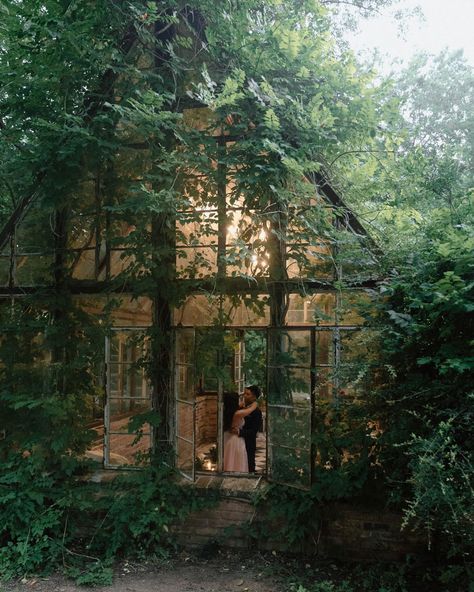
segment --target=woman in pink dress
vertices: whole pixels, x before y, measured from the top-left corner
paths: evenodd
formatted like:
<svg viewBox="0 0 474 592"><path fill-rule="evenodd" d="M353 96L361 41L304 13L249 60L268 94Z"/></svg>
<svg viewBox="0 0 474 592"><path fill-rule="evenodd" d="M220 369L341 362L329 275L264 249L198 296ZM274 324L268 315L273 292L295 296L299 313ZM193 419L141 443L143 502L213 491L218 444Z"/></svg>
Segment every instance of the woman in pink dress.
<svg viewBox="0 0 474 592"><path fill-rule="evenodd" d="M248 460L244 438L230 432L234 428L240 429L244 423L244 418L256 409L257 403L252 403L248 408L240 408L239 403L239 397L237 393L224 393L224 412L223 416L224 424L224 472L231 472L248 473Z"/></svg>

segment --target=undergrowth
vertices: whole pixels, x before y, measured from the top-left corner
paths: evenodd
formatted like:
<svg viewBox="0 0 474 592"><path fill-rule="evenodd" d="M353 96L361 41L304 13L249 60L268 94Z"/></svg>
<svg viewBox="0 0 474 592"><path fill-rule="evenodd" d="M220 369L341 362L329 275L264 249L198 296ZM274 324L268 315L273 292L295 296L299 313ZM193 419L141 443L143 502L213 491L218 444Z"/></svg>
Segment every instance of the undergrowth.
<svg viewBox="0 0 474 592"><path fill-rule="evenodd" d="M106 484L92 483L79 474L87 469L87 464L78 461L73 472L67 476L62 472L44 471L34 458L18 456L1 465L0 482L0 579L6 580L34 574L48 574L58 569L84 586L111 584L113 563L123 557L141 560L166 557L175 547L172 527L190 512L212 502L209 498L203 499L191 488L178 485L172 470L165 466L151 466L141 471L128 472Z"/></svg>
<svg viewBox="0 0 474 592"><path fill-rule="evenodd" d="M428 565L417 560L411 556L407 556L406 562L396 563L359 563L331 561L318 558L309 559L305 561L293 559L280 560L277 567L273 561L267 568L269 574L281 581L285 592L419 592L423 591L438 592L473 592L472 574L464 572L461 579L458 572L455 578L449 567L442 565Z"/></svg>

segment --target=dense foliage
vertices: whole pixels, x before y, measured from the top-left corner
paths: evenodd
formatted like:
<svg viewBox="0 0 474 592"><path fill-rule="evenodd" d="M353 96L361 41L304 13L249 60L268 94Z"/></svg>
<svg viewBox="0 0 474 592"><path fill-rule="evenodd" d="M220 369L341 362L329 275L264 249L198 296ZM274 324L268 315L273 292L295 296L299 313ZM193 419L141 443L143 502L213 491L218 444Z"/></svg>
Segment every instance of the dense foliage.
<svg viewBox="0 0 474 592"><path fill-rule="evenodd" d="M449 225L450 212L446 209L432 214L423 242L416 252L407 257L405 266L399 266L381 287L381 297L372 322L380 328L379 340L383 344L381 361L385 371L369 398L373 416L380 418L383 433L378 440L380 451L379 462L389 484L405 509L406 523L422 525L430 534L437 533L442 537L437 543L453 552L472 547L473 484L472 479L474 359L469 348L473 333L474 286L472 276L474 238L470 221L471 211L465 211L464 223L454 228Z"/></svg>
<svg viewBox="0 0 474 592"><path fill-rule="evenodd" d="M268 506L273 518L291 517L287 538L291 543L305 537L318 505L371 492L380 504L389 501L405 512L406 524L427 532L431 546L463 565L472 546L472 374L473 305L472 166L473 161L472 70L461 56L420 57L399 78L377 83L374 73L341 47L334 35L333 2L278 0L198 1L198 19L185 2L55 2L0 2L0 112L0 219L2 226L19 205L27 212L9 246L40 257L25 256L14 264L6 255L0 261L1 282L9 286L14 266L19 284L55 285L28 298L2 300L0 352L0 572L11 576L62 565L84 581L84 561L100 570L120 554L161 552L170 543L169 525L198 503L190 494L172 484L169 470L156 466L108 489L79 480L90 468L82 457L92 438L85 421L100 396L101 348L115 304L113 294L126 287L135 298L151 294L173 306L182 303L183 293L168 283L176 223L200 222L202 235L212 234L216 220L201 221L189 208L219 203L223 168L227 169L233 206L244 196L244 213L252 217L252 249L244 236L219 264L218 272L233 265L233 275L248 279L252 254L277 248L257 237L264 226L275 239L282 211L290 220L301 246L317 234L337 248L351 274L337 285L373 277L373 260L352 236L341 235L321 208L305 208L314 189L302 176L321 172L340 181L346 198L379 243L379 269L384 277L364 311L368 330L358 340L360 358L351 360L348 395L336 406L321 402L313 436L319 459L312 491L300 494L274 485L259 502ZM67 237L82 247L92 240L92 225L97 237L105 237L134 262L111 280L107 303L100 318L86 314L68 290L78 254L66 252ZM182 114L185 101L207 107L212 116L199 129ZM192 282L211 272L208 261L185 261L180 272ZM207 132L217 129L240 140L224 151ZM291 253L306 274L314 271L306 262L304 246ZM354 0L352 4L369 12L387 0ZM156 346L167 346L167 335L151 335ZM266 269L254 268L251 277L264 277ZM264 371L257 365L250 369L259 378Z"/></svg>
<svg viewBox="0 0 474 592"><path fill-rule="evenodd" d="M69 463L75 473L69 476L61 469L46 472L41 458L33 454L27 457L18 456L2 463L2 472L0 478L0 509L1 525L0 571L2 578L23 577L32 573L50 573L60 567L80 584L111 584L114 562L123 557L152 560L166 557L176 546L171 529L190 512L212 503L212 497L199 498L190 487L176 485L174 472L167 467L151 468L117 478L111 483L93 483L90 479L91 464L84 462Z"/></svg>

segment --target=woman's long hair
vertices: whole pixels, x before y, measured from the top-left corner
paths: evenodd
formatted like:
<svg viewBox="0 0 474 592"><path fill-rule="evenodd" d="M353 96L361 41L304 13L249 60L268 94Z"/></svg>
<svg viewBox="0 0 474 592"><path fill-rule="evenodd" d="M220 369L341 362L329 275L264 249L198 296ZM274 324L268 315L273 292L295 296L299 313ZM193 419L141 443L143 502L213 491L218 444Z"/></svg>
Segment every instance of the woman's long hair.
<svg viewBox="0 0 474 592"><path fill-rule="evenodd" d="M223 412L223 430L227 431L231 430L233 417L235 413L239 408L239 397L238 393L231 392L233 393L224 393L223 401L224 405Z"/></svg>

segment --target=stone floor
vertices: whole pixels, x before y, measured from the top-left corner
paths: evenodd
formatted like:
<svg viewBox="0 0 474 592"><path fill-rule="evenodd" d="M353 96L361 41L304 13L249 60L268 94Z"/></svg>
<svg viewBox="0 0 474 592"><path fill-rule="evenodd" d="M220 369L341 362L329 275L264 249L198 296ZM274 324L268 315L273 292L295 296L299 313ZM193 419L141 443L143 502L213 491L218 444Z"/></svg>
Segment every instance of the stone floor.
<svg viewBox="0 0 474 592"><path fill-rule="evenodd" d="M127 427L131 417L125 416L111 422L110 447L110 465L121 465L134 464L135 460L135 455L139 452L144 453L148 451L150 446L150 436L144 435L136 444L132 445L135 435L128 433ZM100 437L88 451L87 456L95 460L102 461L103 457L103 426L99 426L94 428ZM144 433L147 431L145 426Z"/></svg>
<svg viewBox="0 0 474 592"><path fill-rule="evenodd" d="M199 459L199 470L212 473L217 471L216 444L214 443L205 443L197 447L196 452L196 458ZM258 433L257 439L256 460L256 473L263 474L266 472L266 433Z"/></svg>
<svg viewBox="0 0 474 592"><path fill-rule="evenodd" d="M150 443L149 436L143 436L139 442L132 446L135 435L127 433L127 425L130 418L127 416L111 422L111 432L124 432L122 433L110 433L110 465L121 465L134 464L135 460L135 456L137 452L145 452L149 449ZM217 472L217 466L216 443L203 443L196 448L196 459L199 459L197 468L201 471L212 473ZM266 471L266 433L258 433L257 439L256 460L256 473L263 475ZM103 458L103 442L102 438L103 430L103 426L99 426L95 429L100 437L87 453L88 457L101 462Z"/></svg>

